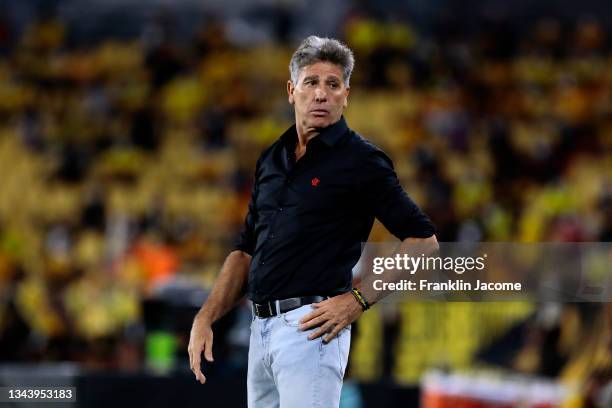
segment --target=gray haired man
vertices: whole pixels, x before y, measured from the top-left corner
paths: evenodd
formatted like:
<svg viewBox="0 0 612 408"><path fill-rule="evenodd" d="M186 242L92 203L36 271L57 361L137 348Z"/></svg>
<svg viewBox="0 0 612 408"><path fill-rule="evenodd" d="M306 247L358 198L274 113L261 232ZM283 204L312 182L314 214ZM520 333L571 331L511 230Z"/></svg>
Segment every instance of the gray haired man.
<svg viewBox="0 0 612 408"><path fill-rule="evenodd" d="M338 407L343 378L348 360L351 324L378 299L377 295L362 289L359 283L352 284L352 269L360 257L361 243L367 241L375 217L404 244L416 245L428 252L438 247L432 223L401 188L390 160L382 151L350 129L342 115L348 101L350 77L355 63L351 50L337 40L312 36L305 39L293 55L289 66L291 77L287 84L288 102L294 106L295 123L271 146L263 152L257 163L253 191L243 230L233 252L229 254L209 297L194 319L189 346L190 363L197 380L204 383L205 378L200 369L201 353L211 363L213 334L211 325L246 295L253 303L247 382L248 407L280 407L285 408Z"/></svg>

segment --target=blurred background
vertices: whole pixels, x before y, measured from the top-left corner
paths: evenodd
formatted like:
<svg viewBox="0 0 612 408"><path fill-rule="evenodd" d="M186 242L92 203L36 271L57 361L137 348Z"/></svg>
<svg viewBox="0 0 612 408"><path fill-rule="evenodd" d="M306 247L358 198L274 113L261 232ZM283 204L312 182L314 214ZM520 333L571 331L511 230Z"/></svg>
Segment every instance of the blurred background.
<svg viewBox="0 0 612 408"><path fill-rule="evenodd" d="M339 37L355 51L356 64L346 116L350 126L383 148L393 159L402 185L437 225L439 241L568 242L611 241L612 235L612 7L607 1L395 1L155 0L25 0L0 2L0 385L76 385L79 406L246 406L245 383L250 310L246 302L215 325L215 364L203 367L209 383L198 385L189 369L187 347L190 325L236 238L246 212L257 156L293 122L285 91L290 56L301 39L310 34ZM603 305L595 303L414 303L380 305L362 316L355 327L341 407L612 407L612 357ZM388 241L395 239L377 224L369 240Z"/></svg>

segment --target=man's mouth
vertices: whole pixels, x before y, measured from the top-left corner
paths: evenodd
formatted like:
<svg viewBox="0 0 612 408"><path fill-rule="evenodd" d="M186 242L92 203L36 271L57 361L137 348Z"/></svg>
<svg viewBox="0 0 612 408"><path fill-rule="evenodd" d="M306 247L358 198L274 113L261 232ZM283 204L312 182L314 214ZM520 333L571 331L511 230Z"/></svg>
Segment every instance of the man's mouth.
<svg viewBox="0 0 612 408"><path fill-rule="evenodd" d="M314 109L310 111L311 113L311 114L320 116L323 115L327 115L329 112L327 110L323 109Z"/></svg>

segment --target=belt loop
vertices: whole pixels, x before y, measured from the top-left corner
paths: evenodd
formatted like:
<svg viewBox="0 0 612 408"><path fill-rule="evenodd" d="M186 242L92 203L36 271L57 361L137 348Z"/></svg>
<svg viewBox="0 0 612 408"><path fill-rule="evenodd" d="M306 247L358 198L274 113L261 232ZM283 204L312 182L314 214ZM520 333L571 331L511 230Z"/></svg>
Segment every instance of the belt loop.
<svg viewBox="0 0 612 408"><path fill-rule="evenodd" d="M281 314L280 300L278 300L274 301L274 302L276 310L276 314L279 315Z"/></svg>

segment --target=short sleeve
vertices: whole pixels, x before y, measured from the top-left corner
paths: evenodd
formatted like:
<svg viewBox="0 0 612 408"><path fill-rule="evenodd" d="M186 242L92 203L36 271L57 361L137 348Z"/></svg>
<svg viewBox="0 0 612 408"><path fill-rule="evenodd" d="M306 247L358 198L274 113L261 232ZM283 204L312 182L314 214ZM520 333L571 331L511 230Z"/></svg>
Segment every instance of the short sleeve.
<svg viewBox="0 0 612 408"><path fill-rule="evenodd" d="M395 236L401 240L412 237L417 238L427 238L435 234L436 230L429 218L414 202L404 190L400 184L391 160L385 153L379 150L375 150L368 154L364 168L366 170L364 191L367 207L382 224Z"/></svg>

